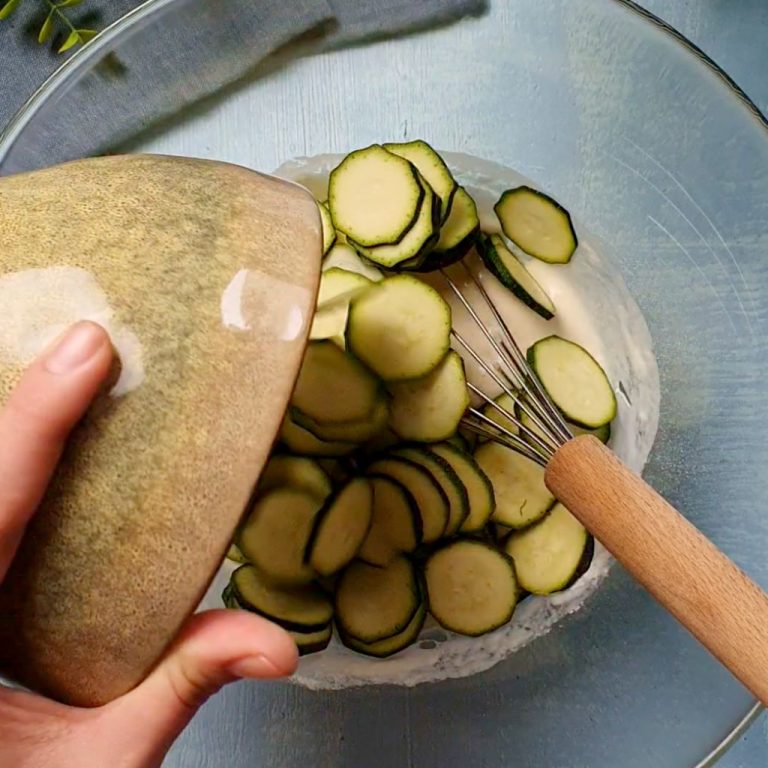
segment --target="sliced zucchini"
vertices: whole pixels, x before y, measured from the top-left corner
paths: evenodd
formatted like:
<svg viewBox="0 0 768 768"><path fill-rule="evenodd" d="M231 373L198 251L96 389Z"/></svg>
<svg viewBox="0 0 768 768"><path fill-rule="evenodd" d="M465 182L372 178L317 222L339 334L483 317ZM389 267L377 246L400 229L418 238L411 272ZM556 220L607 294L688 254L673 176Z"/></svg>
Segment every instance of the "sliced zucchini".
<svg viewBox="0 0 768 768"><path fill-rule="evenodd" d="M479 219L475 202L462 186L455 193L449 216L442 226L438 241L433 250L415 270L421 272L428 272L449 266L463 258L474 245L480 230Z"/></svg>
<svg viewBox="0 0 768 768"><path fill-rule="evenodd" d="M502 238L498 235L490 235L480 234L477 240L478 251L484 263L491 273L510 291L525 304L546 320L552 319L555 315L555 306L547 294L514 253L508 249Z"/></svg>
<svg viewBox="0 0 768 768"><path fill-rule="evenodd" d="M594 436L604 444L610 439L611 429L610 423L604 425L594 430L585 429L576 425L568 422L567 425L574 437L585 434L589 434ZM521 409L519 405L516 405L516 414L522 424L532 431L541 436L543 433L542 429L536 424L530 416ZM523 433L523 438L531 442L528 436Z"/></svg>
<svg viewBox="0 0 768 768"><path fill-rule="evenodd" d="M247 558L244 556L235 543L232 543L229 548L226 557L229 560L241 564L248 562Z"/></svg>
<svg viewBox="0 0 768 768"><path fill-rule="evenodd" d="M491 631L508 622L512 615L517 602L518 587L513 560L491 545L476 539L456 540L437 551L426 561L425 574L430 612L445 629L468 636L478 636Z"/></svg>
<svg viewBox="0 0 768 768"><path fill-rule="evenodd" d="M385 149L411 162L419 172L440 200L440 222L444 222L448 217L458 185L441 156L428 144L421 139L408 142L383 144Z"/></svg>
<svg viewBox="0 0 768 768"><path fill-rule="evenodd" d="M572 433L575 437L585 434L591 434L604 444L609 442L611 435L611 423L609 422L596 429L585 429L577 425L568 423L568 425Z"/></svg>
<svg viewBox="0 0 768 768"><path fill-rule="evenodd" d="M381 396L380 384L367 368L352 356L330 341L316 341L308 343L292 399L292 419L302 426L301 415L318 424L364 421L371 415Z"/></svg>
<svg viewBox="0 0 768 768"><path fill-rule="evenodd" d="M388 268L393 268L403 263L421 259L434 247L439 235L439 224L435 194L430 187L420 179L424 190L424 195L418 215L413 225L398 243L367 247L353 240L353 244L364 257L375 264Z"/></svg>
<svg viewBox="0 0 768 768"><path fill-rule="evenodd" d="M405 557L397 557L383 569L360 561L353 562L343 573L337 586L335 604L336 621L342 633L363 642L370 643L390 637L402 631L408 626L421 604L421 597L414 566Z"/></svg>
<svg viewBox="0 0 768 768"><path fill-rule="evenodd" d="M296 644L301 657L324 650L329 644L333 633L332 624L328 624L325 628L311 632L307 632L289 631L288 633Z"/></svg>
<svg viewBox="0 0 768 768"><path fill-rule="evenodd" d="M504 546L504 551L513 558L520 585L531 594L548 595L566 588L570 584L582 561L590 537L583 525L560 503L556 503L542 520L525 530L511 533Z"/></svg>
<svg viewBox="0 0 768 768"><path fill-rule="evenodd" d="M403 439L424 442L435 442L446 439L455 433L470 401L462 358L454 351L450 351L433 371L420 379L392 384L390 388L392 399L389 427Z"/></svg>
<svg viewBox="0 0 768 768"><path fill-rule="evenodd" d="M430 472L421 465L402 457L385 457L375 461L369 466L367 471L373 474L390 477L406 487L413 497L421 518L424 543L434 542L441 537L447 528L450 510L448 498L443 489Z"/></svg>
<svg viewBox="0 0 768 768"><path fill-rule="evenodd" d="M333 442L321 441L310 432L294 422L289 411L284 420L280 434L280 441L291 451L299 456L332 457L343 456L352 452L356 447L355 443Z"/></svg>
<svg viewBox="0 0 768 768"><path fill-rule="evenodd" d="M333 484L342 484L346 482L350 479L350 472L351 468L348 463L338 459L328 458L320 458L316 461L330 479Z"/></svg>
<svg viewBox="0 0 768 768"><path fill-rule="evenodd" d="M458 432L448 438L446 442L451 444L460 450L468 453L471 452L471 447L469 442L465 436Z"/></svg>
<svg viewBox="0 0 768 768"><path fill-rule="evenodd" d="M500 428L509 432L516 436L519 432L518 425L497 408L490 404L486 404L482 411L485 416L497 424ZM506 393L503 393L493 400L501 409L512 416L516 415L516 401Z"/></svg>
<svg viewBox="0 0 768 768"><path fill-rule="evenodd" d="M229 609L240 609L240 606L236 599L232 585L230 580L227 584L222 593L221 598L225 607Z"/></svg>
<svg viewBox="0 0 768 768"><path fill-rule="evenodd" d="M257 490L260 495L277 488L286 486L307 492L314 496L322 503L332 490L331 482L328 476L316 462L309 458L286 455L273 455L267 464L260 477Z"/></svg>
<svg viewBox="0 0 768 768"><path fill-rule="evenodd" d="M391 455L411 460L428 470L436 481L442 488L449 500L449 519L444 535L450 536L456 533L469 515L469 499L467 490L458 475L447 461L430 450L427 446L418 445L399 446L391 451Z"/></svg>
<svg viewBox="0 0 768 768"><path fill-rule="evenodd" d="M322 267L323 272L336 268L362 275L372 282L377 282L383 279L383 275L379 270L362 259L354 248L345 242L337 242L324 259Z"/></svg>
<svg viewBox="0 0 768 768"><path fill-rule="evenodd" d="M527 254L548 263L561 264L569 262L579 244L569 213L553 199L541 192L524 186L504 191L494 208L505 235Z"/></svg>
<svg viewBox="0 0 768 768"><path fill-rule="evenodd" d="M358 443L362 443L372 438L387 427L390 413L388 400L382 393L371 414L364 419L358 421L334 423L318 423L298 413L293 418L303 427L307 429L319 439L332 442L336 441Z"/></svg>
<svg viewBox="0 0 768 768"><path fill-rule="evenodd" d="M358 552L358 557L366 562L376 566L387 566L399 553L413 552L422 541L423 533L420 514L414 498L405 486L390 477L382 475L368 475L373 492L373 503L371 524L366 537Z"/></svg>
<svg viewBox="0 0 768 768"><path fill-rule="evenodd" d="M383 280L352 301L350 306L346 337L348 348L373 371L386 381L400 381L425 376L437 367L448 352L452 320L450 307L436 290L409 275L398 275Z"/></svg>
<svg viewBox="0 0 768 768"><path fill-rule="evenodd" d="M539 380L553 402L570 422L587 429L596 429L612 421L616 417L617 407L616 397L604 371L593 357L582 347L558 336L553 335L539 341L530 347L527 353L528 361Z"/></svg>
<svg viewBox="0 0 768 768"><path fill-rule="evenodd" d="M373 284L369 279L357 273L337 268L333 268L322 272L318 296L318 307L315 313L310 333L310 340L330 339L343 348L349 304L355 292Z"/></svg>
<svg viewBox="0 0 768 768"><path fill-rule="evenodd" d="M291 488L280 488L271 491L258 499L238 534L237 545L245 556L268 577L281 584L298 584L310 582L314 576L312 569L304 563L304 554L321 502L312 494Z"/></svg>
<svg viewBox="0 0 768 768"><path fill-rule="evenodd" d="M422 602L405 628L393 636L369 643L364 642L342 633L340 635L342 642L351 649L368 656L379 658L387 658L413 644L417 639L426 619L427 612L426 605Z"/></svg>
<svg viewBox="0 0 768 768"><path fill-rule="evenodd" d="M315 585L309 585L291 589L279 586L252 565L243 565L234 572L231 578L233 593L240 607L258 614L273 621L286 629L302 632L313 632L326 628L333 616L333 604L327 593Z"/></svg>
<svg viewBox="0 0 768 768"><path fill-rule="evenodd" d="M340 570L353 559L364 541L371 524L373 501L373 491L368 481L363 478L354 478L347 483L327 502L316 518L305 552L305 559L320 576L328 576Z"/></svg>
<svg viewBox="0 0 768 768"><path fill-rule="evenodd" d="M492 518L493 521L512 528L523 528L541 519L556 500L544 483L544 469L536 463L511 449L489 441L480 446L475 453L475 460L490 480L494 490L496 505Z"/></svg>
<svg viewBox="0 0 768 768"><path fill-rule="evenodd" d="M368 456L372 456L377 455L387 450L400 442L399 438L387 427L367 442L363 448L364 453Z"/></svg>
<svg viewBox="0 0 768 768"><path fill-rule="evenodd" d="M491 517L495 508L495 498L492 483L471 455L448 442L430 446L431 451L446 461L452 467L467 490L469 505L469 514L460 527L461 533L469 533L481 531L485 528Z"/></svg>
<svg viewBox="0 0 768 768"><path fill-rule="evenodd" d="M328 203L335 227L360 246L370 247L378 245L399 243L414 224L420 211L425 191L420 181L418 173L410 162L389 152L379 145L373 145L367 148L351 152L330 174Z"/></svg>
<svg viewBox="0 0 768 768"><path fill-rule="evenodd" d="M324 257L333 246L336 240L336 232L329 209L325 203L318 203L318 207L320 214L322 228L323 244L322 253Z"/></svg>

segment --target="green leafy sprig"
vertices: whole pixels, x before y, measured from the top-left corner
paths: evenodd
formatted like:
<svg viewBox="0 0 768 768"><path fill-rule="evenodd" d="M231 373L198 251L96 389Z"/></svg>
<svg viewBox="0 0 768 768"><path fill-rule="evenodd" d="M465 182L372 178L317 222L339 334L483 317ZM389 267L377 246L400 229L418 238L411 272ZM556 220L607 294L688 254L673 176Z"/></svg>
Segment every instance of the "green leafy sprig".
<svg viewBox="0 0 768 768"><path fill-rule="evenodd" d="M41 44L46 44L56 32L63 32L64 38L58 49L58 53L63 53L76 46L85 44L97 35L98 31L93 29L76 27L64 10L81 4L84 0L60 0L56 2L49 0L41 0L47 9L47 13L37 35L37 41ZM8 0L0 8L0 21L7 19L19 8L22 0Z"/></svg>

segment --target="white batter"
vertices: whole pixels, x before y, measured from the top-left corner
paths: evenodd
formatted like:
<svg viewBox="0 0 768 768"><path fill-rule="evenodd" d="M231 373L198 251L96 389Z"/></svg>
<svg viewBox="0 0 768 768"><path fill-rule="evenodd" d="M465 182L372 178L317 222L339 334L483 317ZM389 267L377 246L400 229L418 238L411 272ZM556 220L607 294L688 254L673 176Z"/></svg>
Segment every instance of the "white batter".
<svg viewBox="0 0 768 768"><path fill-rule="evenodd" d="M570 264L560 267L524 257L527 266L549 295L557 308L557 318L545 322L485 273L483 281L523 350L540 337L557 334L581 344L603 365L618 394L618 416L613 425L611 447L628 466L639 473L647 460L657 429L659 409L659 379L649 331L618 270L576 222L580 245ZM520 604L509 624L481 638L467 638L444 631L429 618L417 644L386 660L372 659L350 651L334 638L326 651L303 658L293 681L313 689L333 689L370 684L414 685L475 674L493 666L524 645L551 630L565 616L579 609L600 584L613 559L598 543L590 570L569 590L546 598L532 597ZM441 152L460 184L466 187L477 203L484 231L500 231L492 206L504 190L522 184L536 187L531 181L502 166L462 154ZM302 183L321 200L326 198L328 174L344 155L324 155L289 162L278 168L277 175ZM448 292L442 291L454 308L454 325L480 350L487 350L471 320ZM225 563L201 607L221 607L220 595L235 566ZM468 363L468 375L479 386L486 387L486 380ZM499 393L492 387L486 388L492 397ZM441 278L435 277L429 281L437 287Z"/></svg>

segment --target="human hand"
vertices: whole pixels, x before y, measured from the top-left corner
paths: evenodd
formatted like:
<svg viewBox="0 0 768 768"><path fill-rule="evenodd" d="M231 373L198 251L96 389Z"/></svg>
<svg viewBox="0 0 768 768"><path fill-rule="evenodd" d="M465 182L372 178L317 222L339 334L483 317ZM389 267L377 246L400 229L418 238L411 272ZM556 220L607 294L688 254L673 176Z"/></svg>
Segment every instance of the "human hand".
<svg viewBox="0 0 768 768"><path fill-rule="evenodd" d="M297 651L290 637L280 628L254 615L223 610L198 614L189 621L168 653L144 682L122 698L96 709L77 709L29 693L0 687L0 766L19 768L152 768L159 766L169 747L205 700L222 686L239 678L273 679L291 674L297 665ZM103 328L85 321L74 326L30 366L0 413L0 582L5 576L28 521L40 502L62 452L67 437L106 380L113 358L111 343Z"/></svg>

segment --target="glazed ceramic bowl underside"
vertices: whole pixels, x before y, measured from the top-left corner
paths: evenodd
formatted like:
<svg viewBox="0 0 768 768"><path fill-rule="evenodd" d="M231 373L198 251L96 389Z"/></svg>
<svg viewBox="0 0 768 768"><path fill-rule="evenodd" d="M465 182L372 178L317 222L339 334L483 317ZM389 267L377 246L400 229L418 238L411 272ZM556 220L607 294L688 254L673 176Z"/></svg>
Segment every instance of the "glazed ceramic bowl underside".
<svg viewBox="0 0 768 768"><path fill-rule="evenodd" d="M374 141L422 137L439 147L495 160L534 179L558 197L613 254L650 327L661 375L661 426L645 477L762 585L768 588L768 524L765 517L768 414L768 271L765 202L768 197L768 128L765 121L723 74L680 39L629 4L618 0L513 0L492 3L489 14L424 34L326 53L285 59L140 138L130 148L221 159L269 171L290 157L348 150ZM318 693L287 686L236 685L211 702L169 758L169 765L290 766L478 766L531 765L603 768L680 768L706 761L753 707L749 695L617 567L584 608L489 672L474 677L407 689L381 688ZM98 136L106 113L143 113L149 98L179 103L188 71L178 70L173 88L157 66L159 36L183 19L182 29L232 22L241 3L177 2L146 5L79 54L41 90L7 132L0 154L5 173L24 170L105 148L85 145L82 138ZM112 52L123 68L119 77L104 72L104 56ZM222 50L223 68L235 48Z"/></svg>

